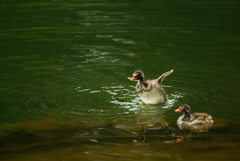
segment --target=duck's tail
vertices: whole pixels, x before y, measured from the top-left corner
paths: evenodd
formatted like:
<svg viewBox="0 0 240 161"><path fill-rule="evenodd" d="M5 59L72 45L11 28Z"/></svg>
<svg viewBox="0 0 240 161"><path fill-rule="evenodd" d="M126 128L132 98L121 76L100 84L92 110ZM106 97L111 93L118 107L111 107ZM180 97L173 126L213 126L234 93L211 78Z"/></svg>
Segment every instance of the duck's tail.
<svg viewBox="0 0 240 161"><path fill-rule="evenodd" d="M166 72L160 76L157 80L159 83L162 83L165 77L171 74L174 70L169 70L171 71Z"/></svg>

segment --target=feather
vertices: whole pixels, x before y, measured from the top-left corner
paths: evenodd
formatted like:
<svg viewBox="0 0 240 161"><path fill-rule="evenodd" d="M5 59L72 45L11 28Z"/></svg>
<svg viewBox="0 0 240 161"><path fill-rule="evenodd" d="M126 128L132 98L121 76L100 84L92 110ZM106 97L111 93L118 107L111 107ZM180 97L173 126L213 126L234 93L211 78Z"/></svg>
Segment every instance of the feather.
<svg viewBox="0 0 240 161"><path fill-rule="evenodd" d="M161 75L157 80L157 82L162 83L165 77L171 74L174 70L171 70Z"/></svg>

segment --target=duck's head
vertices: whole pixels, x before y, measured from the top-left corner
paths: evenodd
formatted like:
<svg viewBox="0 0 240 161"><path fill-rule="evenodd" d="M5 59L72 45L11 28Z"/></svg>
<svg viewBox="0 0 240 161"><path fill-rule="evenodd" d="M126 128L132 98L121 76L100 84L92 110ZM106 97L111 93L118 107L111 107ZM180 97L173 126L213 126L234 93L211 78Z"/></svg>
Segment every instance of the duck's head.
<svg viewBox="0 0 240 161"><path fill-rule="evenodd" d="M177 110L176 108L175 112L184 112L182 113L189 114L190 112L190 106L186 104L181 105Z"/></svg>
<svg viewBox="0 0 240 161"><path fill-rule="evenodd" d="M139 80L144 78L144 73L142 71L138 70L136 70L133 74L133 78L132 76L131 81L135 80Z"/></svg>

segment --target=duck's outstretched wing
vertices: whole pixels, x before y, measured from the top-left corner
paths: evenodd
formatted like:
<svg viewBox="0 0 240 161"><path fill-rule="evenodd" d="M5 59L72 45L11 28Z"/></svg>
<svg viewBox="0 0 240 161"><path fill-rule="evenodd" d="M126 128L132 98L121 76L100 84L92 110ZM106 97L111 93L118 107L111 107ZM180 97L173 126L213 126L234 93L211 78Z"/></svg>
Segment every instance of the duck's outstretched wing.
<svg viewBox="0 0 240 161"><path fill-rule="evenodd" d="M171 70L161 75L157 80L157 82L162 83L165 77L171 74L174 70Z"/></svg>

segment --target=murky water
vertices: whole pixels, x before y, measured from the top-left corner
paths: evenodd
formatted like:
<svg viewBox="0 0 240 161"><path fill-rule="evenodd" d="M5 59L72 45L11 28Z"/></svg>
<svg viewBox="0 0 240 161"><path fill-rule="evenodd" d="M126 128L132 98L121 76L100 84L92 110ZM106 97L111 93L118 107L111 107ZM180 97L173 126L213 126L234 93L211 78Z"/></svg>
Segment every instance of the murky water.
<svg viewBox="0 0 240 161"><path fill-rule="evenodd" d="M0 160L84 160L88 161L101 160L207 160L239 160L240 140L239 96L240 66L239 61L240 45L240 2L227 0L220 1L214 0L198 2L192 1L143 1L79 0L25 1L10 0L0 2L0 75L0 113ZM171 69L175 69L173 73L166 78L163 83L168 96L168 102L163 105L147 105L141 102L134 89L135 83L128 80L136 69L142 70L147 78L152 79ZM200 132L180 130L176 124L179 114L173 111L184 103L190 104L193 112L206 112L213 116L214 124L209 130Z"/></svg>

